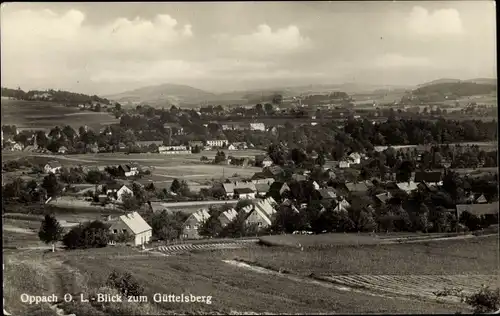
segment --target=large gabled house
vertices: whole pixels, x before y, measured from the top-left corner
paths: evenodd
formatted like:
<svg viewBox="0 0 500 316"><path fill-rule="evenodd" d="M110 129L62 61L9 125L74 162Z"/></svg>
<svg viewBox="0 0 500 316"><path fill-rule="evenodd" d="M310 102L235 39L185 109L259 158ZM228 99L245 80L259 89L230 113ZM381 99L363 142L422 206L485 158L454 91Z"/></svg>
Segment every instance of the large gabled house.
<svg viewBox="0 0 500 316"><path fill-rule="evenodd" d="M128 214L120 216L117 220L111 221L110 230L111 234L115 234L127 232L133 236L133 244L136 246L143 245L150 242L152 237L152 228L137 212L133 212Z"/></svg>
<svg viewBox="0 0 500 316"><path fill-rule="evenodd" d="M222 228L226 227L229 223L233 222L237 217L238 215L238 213L234 208L230 208L232 209L227 210L220 214L218 219L219 219Z"/></svg>
<svg viewBox="0 0 500 316"><path fill-rule="evenodd" d="M198 229L210 218L210 214L209 214L207 209L201 209L196 212L191 214L185 222L184 222L182 230L182 237L185 239L198 239L202 237L199 234Z"/></svg>
<svg viewBox="0 0 500 316"><path fill-rule="evenodd" d="M135 175L139 174L138 168L136 165L130 164L123 164L118 166L118 170L121 175L127 177L135 176Z"/></svg>
<svg viewBox="0 0 500 316"><path fill-rule="evenodd" d="M268 156L267 156L262 160L262 164L264 168L267 167L271 167L269 166L273 165L273 160Z"/></svg>
<svg viewBox="0 0 500 316"><path fill-rule="evenodd" d="M230 198L234 198L236 194L241 195L251 195L253 191L253 197L255 197L256 189L255 185L251 182L242 182L236 181L238 182L231 182L223 183L222 186L226 194L226 197ZM238 190L238 194L235 190L240 189L249 189L242 192Z"/></svg>
<svg viewBox="0 0 500 316"><path fill-rule="evenodd" d="M267 200L261 200L253 201L253 204L248 206L242 210L246 216L245 223L248 225L256 225L258 229L266 228L272 225L273 216L276 212L275 207L269 202L271 201Z"/></svg>

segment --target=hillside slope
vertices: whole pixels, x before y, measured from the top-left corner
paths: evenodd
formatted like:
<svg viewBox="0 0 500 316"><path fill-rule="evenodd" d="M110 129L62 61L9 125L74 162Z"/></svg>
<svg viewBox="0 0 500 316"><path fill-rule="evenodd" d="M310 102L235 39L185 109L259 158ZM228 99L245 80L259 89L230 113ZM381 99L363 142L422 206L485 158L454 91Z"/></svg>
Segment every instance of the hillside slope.
<svg viewBox="0 0 500 316"><path fill-rule="evenodd" d="M156 105L160 104L169 105L178 105L182 103L187 103L202 102L208 99L212 99L215 95L215 94L185 85L167 84L161 84L163 85L149 86L113 95L107 96L107 98L123 103L151 103L151 105Z"/></svg>

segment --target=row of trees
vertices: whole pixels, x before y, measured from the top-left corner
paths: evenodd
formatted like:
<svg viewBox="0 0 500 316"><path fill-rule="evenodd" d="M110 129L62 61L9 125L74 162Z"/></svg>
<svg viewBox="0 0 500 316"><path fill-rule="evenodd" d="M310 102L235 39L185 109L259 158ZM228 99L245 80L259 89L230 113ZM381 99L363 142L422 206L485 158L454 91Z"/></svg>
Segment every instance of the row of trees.
<svg viewBox="0 0 500 316"><path fill-rule="evenodd" d="M102 103L107 105L111 102L107 99L99 97L96 95L91 95L93 96L83 94L70 92L66 91L56 90L50 89L46 91L32 90L26 92L19 88L17 89L11 89L3 87L1 89L1 96L13 98L19 100L31 100L50 101L64 104L68 104L75 105L96 102ZM50 97L44 98L36 97L44 94L48 94Z"/></svg>

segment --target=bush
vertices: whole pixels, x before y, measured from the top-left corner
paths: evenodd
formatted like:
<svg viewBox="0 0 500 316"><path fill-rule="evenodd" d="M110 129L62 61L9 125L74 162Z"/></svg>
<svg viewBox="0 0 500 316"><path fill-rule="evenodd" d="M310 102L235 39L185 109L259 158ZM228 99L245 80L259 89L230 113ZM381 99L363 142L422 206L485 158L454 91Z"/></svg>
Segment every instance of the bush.
<svg viewBox="0 0 500 316"><path fill-rule="evenodd" d="M107 246L107 245L110 240L109 227L105 224L99 221L95 221L81 225L70 230L63 238L63 243L67 248L72 249L99 248Z"/></svg>
<svg viewBox="0 0 500 316"><path fill-rule="evenodd" d="M113 271L109 276L106 285L116 289L124 296L130 296L128 295L138 296L143 295L144 289L138 282L131 274L127 272L123 273L118 273L117 271Z"/></svg>
<svg viewBox="0 0 500 316"><path fill-rule="evenodd" d="M500 308L500 289L498 288L495 290L490 289L487 287L483 287L479 292L474 294L470 296L466 299L466 303L473 307L475 309L475 313L489 313L498 311Z"/></svg>

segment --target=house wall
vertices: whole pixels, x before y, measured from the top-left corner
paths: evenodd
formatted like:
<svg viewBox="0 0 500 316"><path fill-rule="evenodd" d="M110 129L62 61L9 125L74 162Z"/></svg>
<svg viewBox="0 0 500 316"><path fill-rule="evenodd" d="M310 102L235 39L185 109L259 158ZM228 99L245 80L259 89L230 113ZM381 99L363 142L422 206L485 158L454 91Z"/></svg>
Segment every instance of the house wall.
<svg viewBox="0 0 500 316"><path fill-rule="evenodd" d="M123 187L119 189L116 194L117 194L117 201L122 202L122 198L125 193L128 193L133 194L133 191L127 188L127 187Z"/></svg>
<svg viewBox="0 0 500 316"><path fill-rule="evenodd" d="M240 199L254 199L256 193L252 192L254 193L247 193L239 194L238 197Z"/></svg>
<svg viewBox="0 0 500 316"><path fill-rule="evenodd" d="M194 216L192 216L184 223L183 228L182 235L184 239L198 239L202 238L199 234L197 229L201 226Z"/></svg>
<svg viewBox="0 0 500 316"><path fill-rule="evenodd" d="M148 243L151 241L152 235L152 230L148 230L139 234L135 235L133 231L123 222L123 221L119 220L113 223L110 227L110 233L113 234L121 233L125 230L126 231L131 235L135 237L134 238L133 242L134 246L137 246Z"/></svg>
<svg viewBox="0 0 500 316"><path fill-rule="evenodd" d="M245 223L249 225L252 224L257 224L260 228L264 228L269 226L267 222L261 217L257 211L253 210L250 214L245 221Z"/></svg>
<svg viewBox="0 0 500 316"><path fill-rule="evenodd" d="M268 167L272 165L273 163L274 162L270 161L265 160L265 162L264 160L262 164L264 167Z"/></svg>

